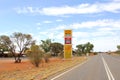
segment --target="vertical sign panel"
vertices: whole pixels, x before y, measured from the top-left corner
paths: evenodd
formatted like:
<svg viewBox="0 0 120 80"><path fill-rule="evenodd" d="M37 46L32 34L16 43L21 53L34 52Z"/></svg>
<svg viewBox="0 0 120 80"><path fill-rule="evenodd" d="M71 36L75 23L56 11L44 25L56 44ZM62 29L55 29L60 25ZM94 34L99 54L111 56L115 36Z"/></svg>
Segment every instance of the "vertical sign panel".
<svg viewBox="0 0 120 80"><path fill-rule="evenodd" d="M70 44L65 44L64 47L64 57L65 59L70 58L72 58L72 45Z"/></svg>
<svg viewBox="0 0 120 80"><path fill-rule="evenodd" d="M64 57L65 59L73 57L72 56L72 30L64 30L64 43L65 41L64 48Z"/></svg>
<svg viewBox="0 0 120 80"><path fill-rule="evenodd" d="M71 44L71 38L65 38L65 44Z"/></svg>
<svg viewBox="0 0 120 80"><path fill-rule="evenodd" d="M64 37L67 38L71 38L72 36L72 30L64 30Z"/></svg>

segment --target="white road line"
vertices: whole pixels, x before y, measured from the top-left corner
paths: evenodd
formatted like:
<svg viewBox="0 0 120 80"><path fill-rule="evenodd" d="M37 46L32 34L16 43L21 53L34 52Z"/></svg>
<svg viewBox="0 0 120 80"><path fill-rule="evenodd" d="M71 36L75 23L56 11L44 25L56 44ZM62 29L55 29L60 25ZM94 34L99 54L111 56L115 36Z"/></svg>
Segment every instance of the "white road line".
<svg viewBox="0 0 120 80"><path fill-rule="evenodd" d="M111 80L109 73L104 61L103 56L102 58L104 65L107 75L109 80Z"/></svg>
<svg viewBox="0 0 120 80"><path fill-rule="evenodd" d="M88 60L74 67L67 71L62 73L51 79L49 80L54 80L67 73L68 72L69 72L78 67L86 63Z"/></svg>
<svg viewBox="0 0 120 80"><path fill-rule="evenodd" d="M115 80L115 79L112 74L104 58L103 59L103 55L102 57L103 62L107 75L109 80Z"/></svg>

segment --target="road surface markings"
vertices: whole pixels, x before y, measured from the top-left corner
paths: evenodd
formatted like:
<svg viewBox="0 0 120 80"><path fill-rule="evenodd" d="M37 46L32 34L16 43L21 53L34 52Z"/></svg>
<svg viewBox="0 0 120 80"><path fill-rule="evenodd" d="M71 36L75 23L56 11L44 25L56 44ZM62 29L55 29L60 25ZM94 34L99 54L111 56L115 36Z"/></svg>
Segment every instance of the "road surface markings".
<svg viewBox="0 0 120 80"><path fill-rule="evenodd" d="M51 79L49 80L54 80L67 73L80 66L86 63L88 60L72 68L71 69L64 72L58 75Z"/></svg>
<svg viewBox="0 0 120 80"><path fill-rule="evenodd" d="M109 80L115 80L115 79L112 74L104 58L103 59L103 55L102 57L103 62L107 75Z"/></svg>

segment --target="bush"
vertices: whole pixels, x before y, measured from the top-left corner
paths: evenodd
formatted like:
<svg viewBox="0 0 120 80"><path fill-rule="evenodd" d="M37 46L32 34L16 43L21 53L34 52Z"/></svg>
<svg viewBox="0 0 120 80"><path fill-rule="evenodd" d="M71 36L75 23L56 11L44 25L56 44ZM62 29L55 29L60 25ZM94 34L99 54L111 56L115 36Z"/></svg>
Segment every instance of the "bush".
<svg viewBox="0 0 120 80"><path fill-rule="evenodd" d="M95 52L94 51L94 55L97 55L99 53Z"/></svg>
<svg viewBox="0 0 120 80"><path fill-rule="evenodd" d="M28 51L27 55L29 58L32 64L36 66L37 67L39 67L39 65L42 60L43 54L44 52L40 49L38 45L32 45L31 50L32 51Z"/></svg>
<svg viewBox="0 0 120 80"><path fill-rule="evenodd" d="M6 54L9 56L7 57L13 57L13 54L11 53Z"/></svg>
<svg viewBox="0 0 120 80"><path fill-rule="evenodd" d="M58 56L61 58L64 58L64 52L62 50L59 54L58 52Z"/></svg>
<svg viewBox="0 0 120 80"><path fill-rule="evenodd" d="M44 59L47 64L49 61L50 56L51 58L51 53L49 52L44 54Z"/></svg>
<svg viewBox="0 0 120 80"><path fill-rule="evenodd" d="M120 51L116 51L117 54L120 54Z"/></svg>

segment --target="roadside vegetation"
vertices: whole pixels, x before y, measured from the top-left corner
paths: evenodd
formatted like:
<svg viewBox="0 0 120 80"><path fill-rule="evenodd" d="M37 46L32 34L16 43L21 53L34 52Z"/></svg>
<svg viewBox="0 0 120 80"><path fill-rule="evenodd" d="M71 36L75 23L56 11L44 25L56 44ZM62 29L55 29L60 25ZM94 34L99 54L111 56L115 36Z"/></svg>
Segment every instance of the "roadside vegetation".
<svg viewBox="0 0 120 80"><path fill-rule="evenodd" d="M0 57L14 57L14 62L17 63L21 63L22 60L21 57L26 56L30 59L31 63L35 65L37 67L39 67L39 65L43 59L47 64L49 62L49 58L52 57L58 57L62 59L63 57L64 59L64 45L58 42L52 42L51 39L41 40L40 44L36 45L35 39L34 41L32 37L30 34L26 34L19 32L14 32L13 34L9 36L5 35L1 35L0 38ZM72 52L73 56L82 56L86 55L87 56L92 54L94 55L98 54L93 52L94 45L89 42L88 42L84 44L79 44L77 45L75 51L74 48Z"/></svg>
<svg viewBox="0 0 120 80"><path fill-rule="evenodd" d="M65 70L65 69L76 65L86 60L87 59L86 56L93 55L97 55L97 53L95 52L93 52L94 45L93 44L89 42L82 44L78 44L76 47L76 49L73 49L72 52L73 58L69 60L64 60L64 45L62 43L56 42L52 42L51 39L42 40L41 39L40 44L36 44L36 42L32 37L30 34L25 34L20 32L16 32L9 36L5 35L0 35L0 57L7 57L5 58L13 57L14 59L14 61L12 62L18 63L22 65L22 60L23 62L22 57L26 58L24 59L29 59L29 60L35 67L25 70L25 74L23 69L16 72L16 70L13 70L13 72L9 73L9 71L7 72L0 73L0 79L5 80L14 80L20 78L22 80L29 80L35 78L37 76L43 79L43 78L51 75L57 72L58 71ZM20 76L18 77L19 78L15 77L9 79L5 77L9 76L14 76L13 74ZM56 58L60 60L59 61L55 59L56 60L53 64L51 61L52 58ZM27 79L24 79L25 76L24 75L28 76ZM31 75L26 75L29 74ZM46 66L47 64L47 68ZM28 78L29 77L31 78Z"/></svg>
<svg viewBox="0 0 120 80"><path fill-rule="evenodd" d="M13 33L10 37L6 35L1 35L0 38L0 50L1 54L0 55L3 56L4 56L5 52L9 52L8 53L13 55L15 62L16 63L21 63L21 57L28 46L29 46L35 41L32 40L32 36L29 34L24 34L20 32L15 33L17 32Z"/></svg>
<svg viewBox="0 0 120 80"><path fill-rule="evenodd" d="M120 45L117 45L117 49L118 49L115 53L119 55L120 55Z"/></svg>
<svg viewBox="0 0 120 80"><path fill-rule="evenodd" d="M93 52L94 45L89 42L88 42L84 44L80 44L76 46L77 48L76 53L77 51L78 56L84 55L88 55L86 56L90 55L91 52Z"/></svg>
<svg viewBox="0 0 120 80"><path fill-rule="evenodd" d="M39 46L34 44L34 46L33 44L28 52L27 50L27 55L31 62L31 63L37 67L39 67L40 62L41 63L44 52L41 50Z"/></svg>

